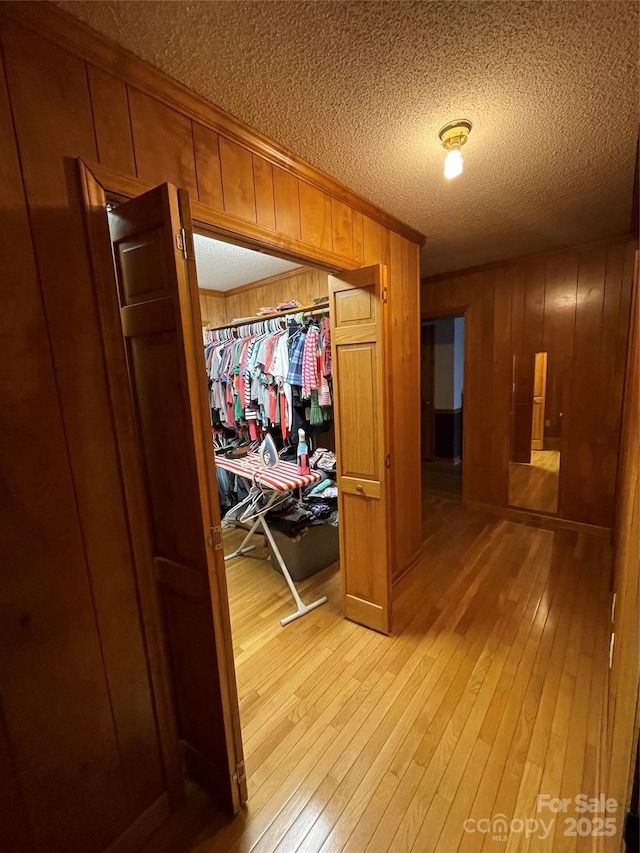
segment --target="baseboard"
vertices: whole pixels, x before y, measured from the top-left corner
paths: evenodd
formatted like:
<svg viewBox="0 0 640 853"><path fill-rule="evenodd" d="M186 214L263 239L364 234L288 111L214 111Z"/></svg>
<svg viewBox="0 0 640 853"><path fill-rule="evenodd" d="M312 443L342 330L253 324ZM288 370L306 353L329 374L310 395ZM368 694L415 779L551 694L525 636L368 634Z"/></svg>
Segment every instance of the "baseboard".
<svg viewBox="0 0 640 853"><path fill-rule="evenodd" d="M425 546L421 545L416 552L405 565L401 571L397 575L392 578L392 586L394 586L402 580L414 567L419 561L423 555Z"/></svg>
<svg viewBox="0 0 640 853"><path fill-rule="evenodd" d="M164 793L141 814L113 843L106 848L105 853L138 853L143 847L149 838L169 817L169 801L168 794Z"/></svg>
<svg viewBox="0 0 640 853"><path fill-rule="evenodd" d="M483 511L524 523L529 523L554 529L563 529L600 536L611 537L611 528L584 523L511 507L498 506L470 500L463 500L464 505L471 509Z"/></svg>

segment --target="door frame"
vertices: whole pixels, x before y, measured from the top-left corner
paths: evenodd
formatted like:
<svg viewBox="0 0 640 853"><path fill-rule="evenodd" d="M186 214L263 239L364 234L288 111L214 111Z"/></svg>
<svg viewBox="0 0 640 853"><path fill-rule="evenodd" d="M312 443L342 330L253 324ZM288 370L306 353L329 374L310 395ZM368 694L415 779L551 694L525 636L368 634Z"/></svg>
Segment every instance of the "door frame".
<svg viewBox="0 0 640 853"><path fill-rule="evenodd" d="M420 408L421 424L421 463L428 461L433 461L434 451L435 423L435 408L433 404L434 399L435 379L434 367L435 365L435 334L433 326L428 325L430 321L421 319L420 324L421 341L420 352L421 382L421 404ZM430 425L428 455L425 455L424 436L424 419L422 397L422 381L424 377L422 368L424 363L424 350L427 345L430 350L431 396ZM423 336L431 339L426 344L423 340Z"/></svg>
<svg viewBox="0 0 640 853"><path fill-rule="evenodd" d="M467 332L468 324L468 316L469 304L464 306L442 309L438 311L431 311L424 317L421 312L420 321L421 324L449 318L463 317L465 325L463 355L463 366L465 382L463 396L464 401L468 400L469 396L467 392L466 379L469 373L468 355L468 336ZM468 498L465 471L466 460L470 459L468 444L469 440L468 430L464 430L464 404L463 407L463 434L461 467L462 487L462 502L466 505Z"/></svg>
<svg viewBox="0 0 640 853"><path fill-rule="evenodd" d="M94 280L101 283L94 291L108 381L112 420L121 472L124 500L130 522L130 534L140 605L141 617L149 661L150 680L156 708L161 753L165 769L170 802L172 808L184 797L184 788L170 663L161 610L152 563L146 504L142 487L142 467L129 391L129 381L122 343L122 334L116 288L111 286L115 277L106 217L97 217L95 212L105 210L109 195L128 200L143 194L153 188L136 179L95 163L78 158L77 163L87 227L87 244ZM317 254L309 254L306 246L298 241L271 232L191 199L192 221L198 230L251 249L264 251L339 275L362 267L359 262L345 259L323 249L312 250ZM223 563L217 574L214 607L214 625L217 629L216 644L220 643L221 674L225 676L221 685L232 719L236 754L242 756L242 742L229 609ZM243 785L246 799L246 777L238 783Z"/></svg>
<svg viewBox="0 0 640 853"><path fill-rule="evenodd" d="M284 259L321 268L335 275L360 268L365 264L335 254L327 250L310 246L299 241L241 219L191 198L190 203L194 226L200 231L247 248L272 254ZM128 200L151 190L154 186L142 182L138 179L91 161L78 158L77 162L81 171L85 169L101 186L105 194Z"/></svg>

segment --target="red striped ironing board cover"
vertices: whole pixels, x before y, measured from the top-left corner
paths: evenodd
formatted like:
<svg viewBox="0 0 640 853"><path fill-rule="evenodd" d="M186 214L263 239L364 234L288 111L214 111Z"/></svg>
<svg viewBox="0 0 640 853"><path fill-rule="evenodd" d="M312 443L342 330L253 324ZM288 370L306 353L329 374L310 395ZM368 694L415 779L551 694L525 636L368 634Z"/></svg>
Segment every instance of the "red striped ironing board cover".
<svg viewBox="0 0 640 853"><path fill-rule="evenodd" d="M323 476L315 470L306 475L299 474L295 464L281 460L273 468L266 468L260 461L258 454L250 453L244 457L237 459L230 459L217 454L215 458L215 464L232 473L257 482L260 486L283 492L306 486L321 480Z"/></svg>

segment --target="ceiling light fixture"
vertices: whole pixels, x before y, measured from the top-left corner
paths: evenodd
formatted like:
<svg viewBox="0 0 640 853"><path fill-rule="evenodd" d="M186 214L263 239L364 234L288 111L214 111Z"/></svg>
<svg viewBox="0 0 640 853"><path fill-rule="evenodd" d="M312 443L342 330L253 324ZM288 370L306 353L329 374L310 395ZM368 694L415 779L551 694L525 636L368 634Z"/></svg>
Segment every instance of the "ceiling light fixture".
<svg viewBox="0 0 640 853"><path fill-rule="evenodd" d="M466 142L472 126L470 121L463 119L459 119L448 123L442 127L438 134L443 146L447 152L444 165L444 176L449 179L456 177L462 173L463 169L463 160L461 148Z"/></svg>

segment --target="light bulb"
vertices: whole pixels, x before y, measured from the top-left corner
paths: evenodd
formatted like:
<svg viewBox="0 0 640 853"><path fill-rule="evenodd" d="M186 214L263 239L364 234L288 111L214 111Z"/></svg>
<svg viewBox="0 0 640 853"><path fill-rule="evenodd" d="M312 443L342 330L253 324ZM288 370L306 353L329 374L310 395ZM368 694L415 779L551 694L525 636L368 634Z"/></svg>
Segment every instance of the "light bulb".
<svg viewBox="0 0 640 853"><path fill-rule="evenodd" d="M453 145L448 151L445 159L444 168L444 176L448 179L454 178L462 173L463 169L463 158L459 145Z"/></svg>

